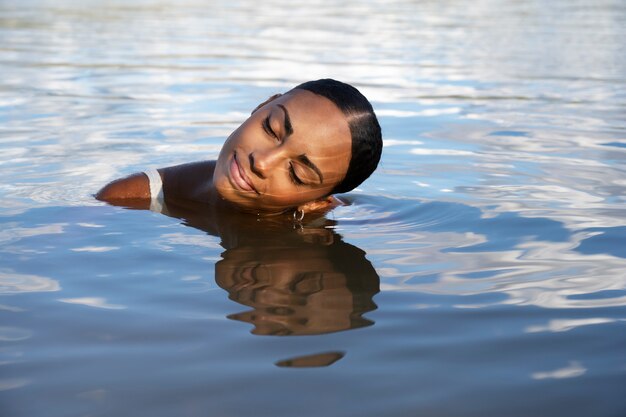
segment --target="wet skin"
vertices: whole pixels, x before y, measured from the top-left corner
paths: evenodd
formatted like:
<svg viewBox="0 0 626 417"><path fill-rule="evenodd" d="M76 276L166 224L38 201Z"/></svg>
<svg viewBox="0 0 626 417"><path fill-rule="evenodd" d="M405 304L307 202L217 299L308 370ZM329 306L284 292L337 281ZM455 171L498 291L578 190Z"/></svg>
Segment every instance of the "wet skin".
<svg viewBox="0 0 626 417"><path fill-rule="evenodd" d="M324 210L338 203L328 196L332 190L345 176L351 156L351 134L345 115L328 99L305 90L294 89L283 95L276 95L258 107L246 121L230 135L224 144L217 161L204 161L160 169L165 196L169 198L187 199L204 203L233 205L242 210L260 213L277 213L293 209L307 211ZM110 183L97 193L96 198L115 204L127 205L129 201L150 200L149 184L145 174L140 173Z"/></svg>
<svg viewBox="0 0 626 417"><path fill-rule="evenodd" d="M241 207L264 211L280 211L326 197L346 174L351 154L351 139L349 127L345 116L330 100L304 90L293 90L288 93L272 100L256 110L251 117L229 136L222 149L216 164L213 180L214 187L223 198Z"/></svg>

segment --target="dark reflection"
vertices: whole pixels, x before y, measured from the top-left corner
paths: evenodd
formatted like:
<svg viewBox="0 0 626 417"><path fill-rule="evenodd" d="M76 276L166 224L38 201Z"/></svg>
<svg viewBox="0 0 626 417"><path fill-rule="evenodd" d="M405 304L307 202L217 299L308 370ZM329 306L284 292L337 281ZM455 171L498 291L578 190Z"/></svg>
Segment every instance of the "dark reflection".
<svg viewBox="0 0 626 417"><path fill-rule="evenodd" d="M183 219L185 224L219 236L225 251L215 266L215 278L218 285L228 292L230 299L251 309L227 317L254 325L252 333L260 335L309 335L335 332L368 326L374 323L362 315L377 308L372 298L379 292L379 277L361 249L345 242L332 228L335 223L320 213L316 216L307 215L303 222L295 222L291 215L280 215L268 217L258 217L231 211L219 211L211 207L180 201L168 201L164 214Z"/></svg>
<svg viewBox="0 0 626 417"><path fill-rule="evenodd" d="M276 366L283 367L299 368L316 367L322 367L329 366L344 357L345 353L343 352L325 352L316 354L301 356L283 360L276 362Z"/></svg>
<svg viewBox="0 0 626 417"><path fill-rule="evenodd" d="M302 335L327 333L367 326L374 323L361 315L376 308L372 298L379 290L379 278L371 264L366 259L363 251L342 241L338 235L325 229L310 229L304 228L289 236L261 237L244 245L225 251L222 255L223 259L215 265L217 284L229 293L229 298L253 309L229 316L233 319L250 323L255 326L251 333L266 335Z"/></svg>

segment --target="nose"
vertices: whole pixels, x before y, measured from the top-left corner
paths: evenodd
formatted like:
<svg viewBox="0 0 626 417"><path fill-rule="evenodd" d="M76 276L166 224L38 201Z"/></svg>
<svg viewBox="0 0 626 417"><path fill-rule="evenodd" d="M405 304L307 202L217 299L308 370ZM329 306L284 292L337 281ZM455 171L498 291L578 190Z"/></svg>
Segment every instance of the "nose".
<svg viewBox="0 0 626 417"><path fill-rule="evenodd" d="M255 175L263 179L267 178L268 174L279 164L283 157L281 148L275 148L270 150L250 152L249 156L250 168Z"/></svg>

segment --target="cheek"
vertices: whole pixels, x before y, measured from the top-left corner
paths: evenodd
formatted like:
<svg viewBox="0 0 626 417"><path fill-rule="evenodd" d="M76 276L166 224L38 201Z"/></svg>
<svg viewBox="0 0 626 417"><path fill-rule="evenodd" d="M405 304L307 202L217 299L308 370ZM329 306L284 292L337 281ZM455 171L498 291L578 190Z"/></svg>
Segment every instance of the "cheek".
<svg viewBox="0 0 626 417"><path fill-rule="evenodd" d="M215 170L213 176L213 184L222 197L225 197L224 194L230 184L226 176L225 168L227 164L226 163L226 158L222 158L222 155L219 156L221 157L217 160Z"/></svg>
<svg viewBox="0 0 626 417"><path fill-rule="evenodd" d="M230 134L223 144L217 159L217 167L221 166L223 168L226 164L226 160L228 160L232 154L234 150L242 140L243 137L242 132L242 126L241 126Z"/></svg>

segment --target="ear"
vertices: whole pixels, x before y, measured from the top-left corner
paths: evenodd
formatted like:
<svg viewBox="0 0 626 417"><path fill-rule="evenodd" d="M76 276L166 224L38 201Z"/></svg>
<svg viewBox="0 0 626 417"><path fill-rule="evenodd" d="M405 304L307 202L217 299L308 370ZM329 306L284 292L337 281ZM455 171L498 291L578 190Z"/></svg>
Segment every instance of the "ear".
<svg viewBox="0 0 626 417"><path fill-rule="evenodd" d="M266 100L258 105L251 113L252 114L256 113L255 112L266 104L274 100L282 95L283 94L278 93L271 96Z"/></svg>
<svg viewBox="0 0 626 417"><path fill-rule="evenodd" d="M311 201L298 206L298 210L305 213L326 211L331 209L342 204L339 200L332 196L328 196L321 199Z"/></svg>

